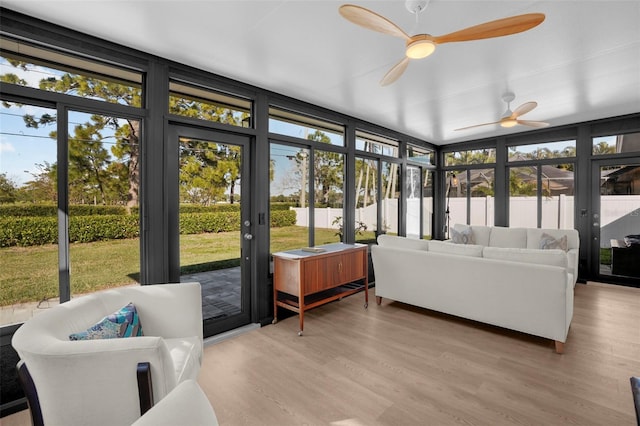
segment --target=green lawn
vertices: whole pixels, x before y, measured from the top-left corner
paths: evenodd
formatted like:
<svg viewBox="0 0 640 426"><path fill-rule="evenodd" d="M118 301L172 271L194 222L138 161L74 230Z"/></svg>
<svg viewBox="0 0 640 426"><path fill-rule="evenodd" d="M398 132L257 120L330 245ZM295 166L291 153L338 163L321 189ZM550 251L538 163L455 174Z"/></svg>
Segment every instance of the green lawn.
<svg viewBox="0 0 640 426"><path fill-rule="evenodd" d="M87 293L102 289L136 283L139 277L139 239L129 239L98 242L72 244L70 248L71 278L71 294ZM0 249L2 264L0 271L0 307L22 302L37 301L58 296L58 262L57 245L30 247L13 247ZM239 248L240 242L238 232L180 235L181 270L183 274L229 267L239 265ZM292 226L271 229L271 253L301 247L307 245L308 228ZM325 229L316 229L316 245L339 241L334 230ZM366 232L357 239L375 239L373 232Z"/></svg>

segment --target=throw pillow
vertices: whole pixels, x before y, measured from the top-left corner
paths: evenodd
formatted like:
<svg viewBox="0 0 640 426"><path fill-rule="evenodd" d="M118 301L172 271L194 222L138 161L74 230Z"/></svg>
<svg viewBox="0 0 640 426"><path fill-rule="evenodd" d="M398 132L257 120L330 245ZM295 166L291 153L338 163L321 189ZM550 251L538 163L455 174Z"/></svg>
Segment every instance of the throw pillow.
<svg viewBox="0 0 640 426"><path fill-rule="evenodd" d="M84 331L69 335L69 340L85 340L104 339L128 337L143 336L143 331L135 305L130 303L112 314L105 317L99 322Z"/></svg>
<svg viewBox="0 0 640 426"><path fill-rule="evenodd" d="M568 250L567 236L563 235L560 239L557 239L547 233L543 233L540 239L539 246L540 249L560 249L566 251Z"/></svg>
<svg viewBox="0 0 640 426"><path fill-rule="evenodd" d="M459 231L454 228L451 229L451 239L453 243L460 244L475 244L472 228L468 227L460 231Z"/></svg>

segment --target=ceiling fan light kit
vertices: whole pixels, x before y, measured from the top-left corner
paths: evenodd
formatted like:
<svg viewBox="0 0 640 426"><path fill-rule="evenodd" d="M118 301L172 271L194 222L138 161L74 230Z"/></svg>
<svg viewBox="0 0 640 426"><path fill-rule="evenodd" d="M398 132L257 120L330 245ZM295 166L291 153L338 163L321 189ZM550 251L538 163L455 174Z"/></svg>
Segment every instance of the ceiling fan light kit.
<svg viewBox="0 0 640 426"><path fill-rule="evenodd" d="M431 39L431 37L425 34L423 35L418 35L413 37L407 42L406 49L405 53L408 58L413 59L419 59L424 58L430 55L435 51L436 45Z"/></svg>

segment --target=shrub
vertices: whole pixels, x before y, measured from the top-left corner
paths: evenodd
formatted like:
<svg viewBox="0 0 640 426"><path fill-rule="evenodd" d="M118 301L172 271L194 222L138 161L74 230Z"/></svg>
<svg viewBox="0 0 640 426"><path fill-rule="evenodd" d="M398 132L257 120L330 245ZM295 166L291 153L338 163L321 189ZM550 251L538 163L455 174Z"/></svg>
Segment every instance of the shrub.
<svg viewBox="0 0 640 426"><path fill-rule="evenodd" d="M292 210L277 210L271 212L270 221L271 227L279 227L292 226L296 224L296 212Z"/></svg>

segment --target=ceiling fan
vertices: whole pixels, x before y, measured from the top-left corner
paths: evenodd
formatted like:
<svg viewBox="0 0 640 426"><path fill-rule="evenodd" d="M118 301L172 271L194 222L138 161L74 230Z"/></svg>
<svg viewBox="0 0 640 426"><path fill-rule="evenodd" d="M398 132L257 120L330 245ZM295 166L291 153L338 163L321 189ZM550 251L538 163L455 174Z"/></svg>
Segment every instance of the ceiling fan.
<svg viewBox="0 0 640 426"><path fill-rule="evenodd" d="M529 112L537 107L537 103L532 101L524 103L519 106L512 112L510 108L510 102L515 99L515 95L510 92L504 94L502 98L507 104L507 109L500 120L493 122L486 123L455 129L455 131L459 131L489 125L500 124L501 127L509 128L518 125L523 125L536 128L541 128L550 125L546 122L526 120L520 120L519 117Z"/></svg>
<svg viewBox="0 0 640 426"><path fill-rule="evenodd" d="M411 59L420 59L428 56L433 53L437 45L446 43L467 41L498 37L522 32L531 29L544 21L545 15L541 13L533 13L514 16L484 23L441 36L433 36L429 34L418 34L410 36L398 26L386 18L368 9L353 4L345 4L339 7L339 12L343 17L351 22L371 30L405 39L406 44L405 57L388 71L379 84L383 86L391 84L401 76L407 67ZM406 8L416 15L425 9L428 0L406 0Z"/></svg>

